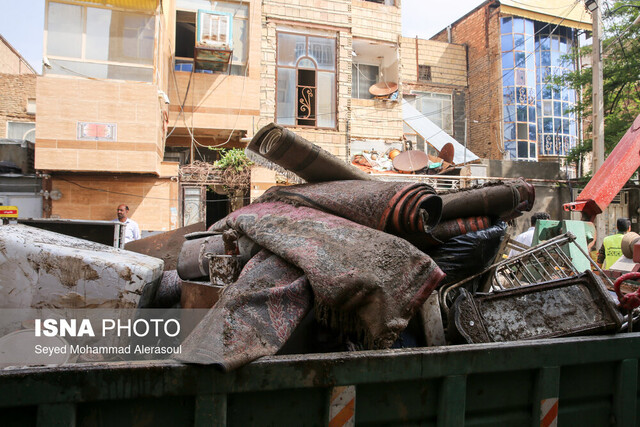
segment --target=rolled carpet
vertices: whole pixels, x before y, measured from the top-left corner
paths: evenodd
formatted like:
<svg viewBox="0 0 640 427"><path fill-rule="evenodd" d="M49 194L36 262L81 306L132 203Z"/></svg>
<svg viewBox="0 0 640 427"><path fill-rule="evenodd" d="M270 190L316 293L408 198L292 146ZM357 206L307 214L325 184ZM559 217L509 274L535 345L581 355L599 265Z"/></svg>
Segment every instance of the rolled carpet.
<svg viewBox="0 0 640 427"><path fill-rule="evenodd" d="M398 235L414 233L425 233L437 225L440 219L442 204L434 189L426 184L405 182L361 181L348 180L278 187L271 187L253 203L280 201L298 206L306 206L348 219L368 227Z"/></svg>
<svg viewBox="0 0 640 427"><path fill-rule="evenodd" d="M523 179L519 178L514 180L493 182L468 189L463 189L448 193L439 193L443 203L441 220L486 216L497 218L507 221L521 216L523 211L528 211L532 209L535 198L535 188Z"/></svg>
<svg viewBox="0 0 640 427"><path fill-rule="evenodd" d="M346 163L327 151L285 128L274 123L270 123L262 128L256 133L247 147L249 151L256 153L287 171L291 172L308 182L321 182L339 180L373 180L374 178L356 167Z"/></svg>

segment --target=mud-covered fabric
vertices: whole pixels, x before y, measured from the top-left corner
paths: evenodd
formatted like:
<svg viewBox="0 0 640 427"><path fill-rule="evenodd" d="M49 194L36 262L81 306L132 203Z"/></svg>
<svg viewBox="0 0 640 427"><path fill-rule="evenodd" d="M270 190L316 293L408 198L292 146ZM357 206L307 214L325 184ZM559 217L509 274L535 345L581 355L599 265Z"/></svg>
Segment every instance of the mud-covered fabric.
<svg viewBox="0 0 640 427"><path fill-rule="evenodd" d="M266 250L262 250L247 263L237 281L231 286L226 287L215 306L207 314L182 344L182 354L176 358L185 362L218 365L225 370L230 370L263 356L275 354L280 347L285 343L293 331L312 307L313 299L308 281L301 270Z"/></svg>
<svg viewBox="0 0 640 427"><path fill-rule="evenodd" d="M426 226L435 226L440 218L442 205L433 188L425 184L409 182L361 181L349 180L322 183L294 185L292 186L272 187L254 202L256 203L280 201L300 206L306 206L339 216L369 227L394 233L417 231L418 227L411 224L423 219L417 216L417 210L425 209L427 215Z"/></svg>
<svg viewBox="0 0 640 427"><path fill-rule="evenodd" d="M390 347L418 308L444 278L444 274L428 256L403 239L315 209L278 202L268 202L249 205L229 215L226 222L229 227L237 230L288 263L300 269L308 282L318 320L342 332L361 336L366 347L373 349ZM284 295L291 307L300 307L297 321L272 314L267 323L254 321L254 314L265 311L265 299L260 296L278 283L301 280L297 277L282 281L274 272L271 281L248 280L252 262L245 267L238 282L230 286L204 323L220 323L220 316L231 316L224 321L231 326L230 330L240 326L254 331L255 337L239 332L243 344L236 346L244 355L224 349L222 353L208 352L212 357L204 358L204 340L220 340L220 334L229 334L219 325L199 325L200 329L211 331L212 335L201 333L192 336L185 342L180 360L198 363L217 363L229 369L239 365L230 361L239 358L247 362L265 354L273 354L284 341L268 338L278 335L273 333L274 326L284 322L290 325L283 337L291 332L312 304L311 299L304 301L299 292ZM242 309L235 308L239 299L243 301Z"/></svg>
<svg viewBox="0 0 640 427"><path fill-rule="evenodd" d="M439 194L443 203L441 221L451 219L466 218L478 216L486 216L507 221L521 216L523 211L531 211L535 198L535 190L533 186L522 179L516 179L503 182L492 182L479 186L455 191L444 194Z"/></svg>

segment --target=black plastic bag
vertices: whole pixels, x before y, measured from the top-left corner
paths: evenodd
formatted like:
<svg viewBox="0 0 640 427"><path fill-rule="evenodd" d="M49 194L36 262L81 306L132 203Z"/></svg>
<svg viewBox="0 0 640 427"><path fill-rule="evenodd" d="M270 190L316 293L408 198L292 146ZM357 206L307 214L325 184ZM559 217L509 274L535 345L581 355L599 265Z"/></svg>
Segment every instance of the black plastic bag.
<svg viewBox="0 0 640 427"><path fill-rule="evenodd" d="M507 229L507 223L498 220L495 224L486 229L469 233L452 238L441 245L433 248L426 252L447 275L442 284L445 285L459 282L482 271L491 265L495 258ZM466 289L474 293L481 282L483 277L478 277L464 284Z"/></svg>

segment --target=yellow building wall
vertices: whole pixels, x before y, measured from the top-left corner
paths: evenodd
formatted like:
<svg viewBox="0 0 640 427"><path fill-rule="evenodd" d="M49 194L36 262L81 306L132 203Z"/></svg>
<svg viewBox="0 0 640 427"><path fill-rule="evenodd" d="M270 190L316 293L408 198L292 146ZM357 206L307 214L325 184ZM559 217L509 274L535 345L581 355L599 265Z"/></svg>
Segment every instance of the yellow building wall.
<svg viewBox="0 0 640 427"><path fill-rule="evenodd" d="M112 220L116 218L116 209L119 204L126 204L130 208L129 217L137 222L142 230L167 231L178 227L178 184L175 179L140 176L67 175L52 178L52 188L59 190L62 194L62 198L52 203L52 216L66 219L101 220Z"/></svg>
<svg viewBox="0 0 640 427"><path fill-rule="evenodd" d="M347 28L351 26L351 0L263 0L263 6L264 16L269 20L277 19L301 23L322 25Z"/></svg>
<svg viewBox="0 0 640 427"><path fill-rule="evenodd" d="M259 96L260 92L259 80L248 77L219 74L204 74L196 73L192 78L191 86L185 103L183 116L177 121L176 126L180 127L220 129L240 129L251 130L256 117L259 116L260 106ZM183 72L175 72L179 91L175 91L175 84L170 84L170 91L172 95L172 101L170 107L170 120L171 126L175 122L180 110L180 104L177 100L178 92L183 98L191 73Z"/></svg>
<svg viewBox="0 0 640 427"><path fill-rule="evenodd" d="M351 0L352 6L352 32L354 37L360 37L397 43L401 32L401 7L397 6L388 6L360 0Z"/></svg>
<svg viewBox="0 0 640 427"><path fill-rule="evenodd" d="M352 138L367 139L382 139L398 141L401 139L403 126L401 104L397 101L390 101L362 99L351 99L351 123L350 134Z"/></svg>
<svg viewBox="0 0 640 427"><path fill-rule="evenodd" d="M169 108L171 126L182 128L243 130L252 135L260 114L260 90L261 2L257 0L244 1L249 7L249 19L248 54L246 76L229 75L224 73L210 74L175 71L175 78L168 81L168 94L171 101ZM175 35L175 6L172 15L173 32ZM184 101L184 115L177 119ZM174 58L170 57L172 66ZM189 91L185 99L188 86Z"/></svg>
<svg viewBox="0 0 640 427"><path fill-rule="evenodd" d="M57 171L92 171L148 173L158 174L163 155L162 118L161 112L162 104L155 85L147 83L81 79L39 75L36 92L37 109L35 167L40 170ZM117 141L89 141L77 139L77 122L115 123L117 127Z"/></svg>
<svg viewBox="0 0 640 427"><path fill-rule="evenodd" d="M463 45L452 44L439 41L410 38L401 38L401 60L403 81L409 83L418 83L418 69L417 65L427 65L431 67L431 82L419 82L421 83L442 84L460 86L467 86L467 67L466 50Z"/></svg>

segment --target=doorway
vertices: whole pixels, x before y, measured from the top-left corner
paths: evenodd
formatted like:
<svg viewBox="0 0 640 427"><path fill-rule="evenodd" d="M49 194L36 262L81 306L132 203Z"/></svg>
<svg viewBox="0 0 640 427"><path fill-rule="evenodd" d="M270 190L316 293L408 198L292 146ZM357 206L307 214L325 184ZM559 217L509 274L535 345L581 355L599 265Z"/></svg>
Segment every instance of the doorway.
<svg viewBox="0 0 640 427"><path fill-rule="evenodd" d="M207 188L206 195L206 227L207 229L213 224L226 216L230 213L230 202L229 197L225 194L220 194L209 188Z"/></svg>

